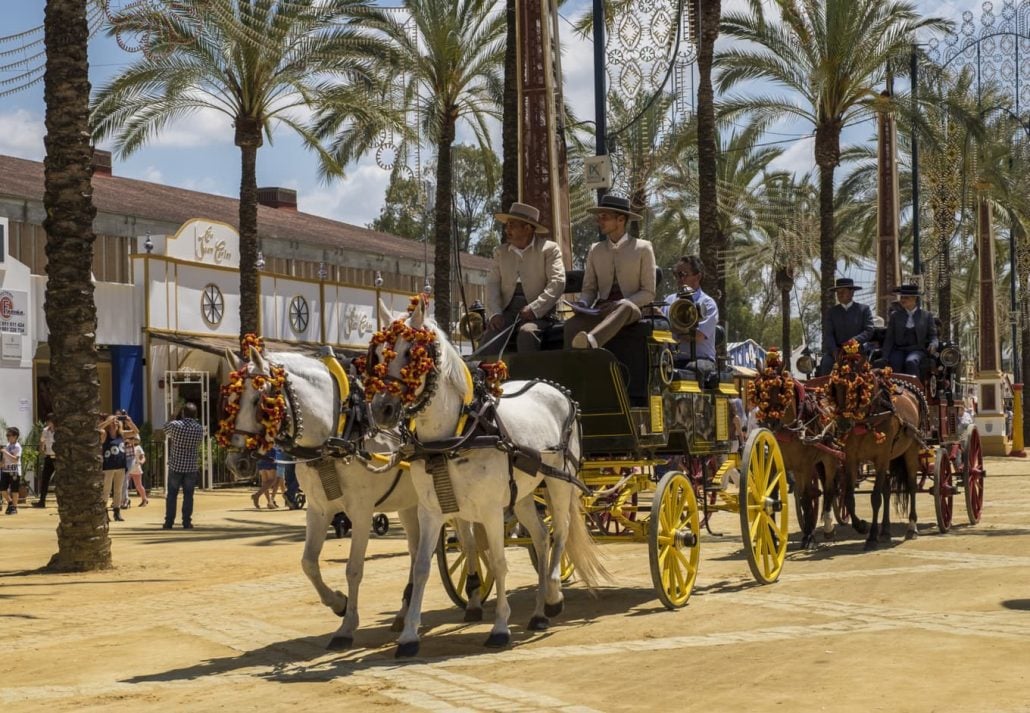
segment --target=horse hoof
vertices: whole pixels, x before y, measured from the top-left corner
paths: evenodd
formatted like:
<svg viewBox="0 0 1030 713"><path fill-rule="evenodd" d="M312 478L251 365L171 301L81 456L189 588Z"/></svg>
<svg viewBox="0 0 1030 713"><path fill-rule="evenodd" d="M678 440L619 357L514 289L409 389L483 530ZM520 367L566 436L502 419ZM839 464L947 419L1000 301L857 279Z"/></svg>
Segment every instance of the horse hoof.
<svg viewBox="0 0 1030 713"><path fill-rule="evenodd" d="M824 530L823 536L823 540L827 542L835 540L835 531L825 532Z"/></svg>
<svg viewBox="0 0 1030 713"><path fill-rule="evenodd" d="M464 620L466 623L479 622L483 620L483 610L479 607L474 609L465 609Z"/></svg>
<svg viewBox="0 0 1030 713"><path fill-rule="evenodd" d="M852 526L855 531L859 534L867 534L869 531L869 525L867 521L859 519L857 522L853 520Z"/></svg>
<svg viewBox="0 0 1030 713"><path fill-rule="evenodd" d="M335 607L332 607L332 611L338 616L342 618L346 616L348 605L348 600L347 596L336 590L335 594L339 599L339 601L342 601L342 606L339 610Z"/></svg>
<svg viewBox="0 0 1030 713"><path fill-rule="evenodd" d="M508 646L510 642L510 634L506 633L491 633L485 643L485 646L489 648L502 648Z"/></svg>
<svg viewBox="0 0 1030 713"><path fill-rule="evenodd" d="M395 654L395 658L410 658L415 656L418 654L420 645L419 641L414 641L408 642L399 643Z"/></svg>
<svg viewBox="0 0 1030 713"><path fill-rule="evenodd" d="M352 647L353 643L353 638L349 636L333 636L330 640L327 646L327 650L334 651L339 651L346 650Z"/></svg>
<svg viewBox="0 0 1030 713"><path fill-rule="evenodd" d="M545 613L546 617L551 618L555 617L561 614L564 608L564 601L563 599L553 604L549 603L545 603Z"/></svg>
<svg viewBox="0 0 1030 713"><path fill-rule="evenodd" d="M865 551L873 551L877 549L878 545L877 540L867 540L864 547Z"/></svg>
<svg viewBox="0 0 1030 713"><path fill-rule="evenodd" d="M399 633L403 631L404 627L404 618L399 616L392 621L391 627L391 632L395 633Z"/></svg>
<svg viewBox="0 0 1030 713"><path fill-rule="evenodd" d="M533 616L530 621L528 627L529 631L546 631L549 627L549 619L544 616Z"/></svg>
<svg viewBox="0 0 1030 713"><path fill-rule="evenodd" d="M905 536L905 540L911 540L919 538L919 532L912 530L908 530Z"/></svg>

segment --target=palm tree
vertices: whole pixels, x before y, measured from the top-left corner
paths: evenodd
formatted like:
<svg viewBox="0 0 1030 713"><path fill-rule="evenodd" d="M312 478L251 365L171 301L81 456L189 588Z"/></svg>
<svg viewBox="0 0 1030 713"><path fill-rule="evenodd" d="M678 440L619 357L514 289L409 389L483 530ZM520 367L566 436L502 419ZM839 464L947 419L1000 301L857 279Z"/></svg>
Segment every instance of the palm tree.
<svg viewBox="0 0 1030 713"><path fill-rule="evenodd" d="M770 82L790 90L794 96L768 95L726 99L720 107L727 117L754 111L768 120L789 117L813 125L815 136L815 161L820 173L820 282L824 311L830 307L836 264L834 237L834 171L840 160L840 136L844 127L870 115L876 94L874 89L884 78L887 65L900 61L911 52L911 44L917 30L946 30L949 23L937 18L921 18L911 3L900 0L772 0L781 18L770 20L762 0L750 0L749 12L724 15L721 31L730 38L753 43L751 47L734 46L719 53L714 63L719 71L717 88L724 93L744 81Z"/></svg>
<svg viewBox="0 0 1030 713"><path fill-rule="evenodd" d="M114 135L117 154L127 157L153 138L170 122L206 108L226 115L234 122L234 142L241 152L241 175L239 209L240 259L240 334L260 332L256 259L258 250L256 154L277 121L293 130L319 155L323 176L338 175L342 170L330 154L321 148L314 133L299 122L295 111L310 106L330 89L329 75L351 80L354 112L349 117L365 123L383 120L374 93L365 91L369 78L351 58L354 29L334 21L365 0L154 0L146 4L131 3L111 18L111 33L128 32L146 38L147 45L140 59L99 90L93 104L94 138L98 141Z"/></svg>
<svg viewBox="0 0 1030 713"><path fill-rule="evenodd" d="M86 571L111 567L111 544L107 529L105 504L100 492L102 479L97 433L100 406L95 338L96 316L91 270L94 239L91 176L92 148L89 141L89 106L87 0L47 0L45 11L44 30L46 53L44 96L46 103L45 217L47 268L45 311L49 332L52 390L57 434L55 449L60 476L57 481L59 514L58 547L47 568L58 571Z"/></svg>
<svg viewBox="0 0 1030 713"><path fill-rule="evenodd" d="M466 120L481 150L490 150L489 119L500 119L504 85L502 75L507 25L506 13L495 11L496 4L490 0L403 0L403 14L372 6L355 18L355 25L364 31L366 40L359 48L374 75L395 77L400 84L405 109L417 113L426 137L436 145L436 188L434 214L434 316L441 328L449 331L451 322L451 294L453 166L451 153L459 121ZM343 145L334 152L341 165L354 158L354 151ZM328 127L335 120L330 110L322 117L321 125ZM407 24L414 23L415 33Z"/></svg>
<svg viewBox="0 0 1030 713"><path fill-rule="evenodd" d="M698 200L700 249L702 254L715 257L713 263L705 277L704 289L715 296L721 310L725 308L725 256L726 244L720 241L722 236L717 228L718 198L716 179L718 171L718 151L714 93L712 83L714 48L719 32L721 13L721 0L709 0L698 3L697 34L699 83L697 117L699 192Z"/></svg>

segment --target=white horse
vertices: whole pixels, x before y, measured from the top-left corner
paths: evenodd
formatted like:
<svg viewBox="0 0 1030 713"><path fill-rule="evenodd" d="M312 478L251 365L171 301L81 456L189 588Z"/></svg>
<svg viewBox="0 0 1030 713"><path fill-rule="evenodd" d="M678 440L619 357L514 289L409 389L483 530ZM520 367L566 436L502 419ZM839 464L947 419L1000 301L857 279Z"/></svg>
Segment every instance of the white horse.
<svg viewBox="0 0 1030 713"><path fill-rule="evenodd" d="M409 466L419 502L418 517L421 536L413 566L413 588L397 651L397 657L417 655L422 602L439 531L449 516L482 524L487 540L487 555L496 586L496 619L485 646L502 648L510 642L504 539L504 510L513 500L515 513L531 535L539 564L536 607L528 628L539 631L548 627L548 617L557 615L564 608L561 587L561 556L566 548L580 578L590 587L608 576L585 524L576 478L581 454L578 408L560 389L542 382L513 381L505 383L495 411L512 445L540 456L543 466L529 465L533 458L509 460L509 453L494 447L459 449L458 457L434 458L431 467L425 453L434 450L432 443L455 437L471 396L472 378L459 353L425 312L420 299L409 316L391 325L393 340L390 345L376 344L370 349L366 387L378 379L381 388L372 401L372 416L380 427L389 428L411 421L415 454ZM537 514L532 491L545 480L548 509L552 516L553 538L549 554L547 529ZM426 338L425 329L432 333L433 367L416 378L408 365L425 364L419 337ZM439 482L449 480L454 499L445 515L433 478ZM444 488L443 501L451 500Z"/></svg>
<svg viewBox="0 0 1030 713"><path fill-rule="evenodd" d="M255 389L253 376L268 376L272 364L285 368L289 385L286 393L289 427L296 438L289 450L297 456L296 475L307 500L305 545L301 563L304 572L316 590L322 603L344 619L327 646L331 651L350 648L359 622L358 598L369 534L369 525L375 509L396 511L406 533L409 553L413 558L418 540L417 498L410 478L395 467L386 472L373 472L358 458L333 457L327 462L316 456L335 431L339 410L337 400L332 396L338 388L331 373L321 360L294 353L279 353L265 357L252 350L249 367L226 353L233 369L247 369L231 440L233 450L226 462L237 478L252 477L255 461L252 453L246 453L246 438L260 434L259 401L273 386L266 382L261 390ZM349 596L328 587L322 578L319 559L331 520L341 510L354 522L346 570ZM351 444L355 448L384 452L397 444L381 434L366 445L362 440ZM400 632L411 589L409 568L409 581L404 593L401 609L394 621L393 629ZM330 464L335 471L335 483L330 479L325 486L319 465L324 469ZM470 596L469 617L474 617L479 601ZM296 420L303 424L298 436ZM327 497L327 487L335 497Z"/></svg>

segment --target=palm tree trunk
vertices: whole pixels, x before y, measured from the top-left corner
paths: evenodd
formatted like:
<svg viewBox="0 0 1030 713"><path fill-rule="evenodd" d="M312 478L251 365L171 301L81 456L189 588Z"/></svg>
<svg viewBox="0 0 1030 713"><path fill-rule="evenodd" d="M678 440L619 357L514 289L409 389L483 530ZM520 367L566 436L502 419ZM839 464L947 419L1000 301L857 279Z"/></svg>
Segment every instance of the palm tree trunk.
<svg viewBox="0 0 1030 713"><path fill-rule="evenodd" d="M781 313L781 345L784 362L790 368L791 364L790 321L791 316L790 303L790 291L793 286L793 270L789 267L783 266L776 269L775 282L780 291Z"/></svg>
<svg viewBox="0 0 1030 713"><path fill-rule="evenodd" d="M455 138L455 122L456 112L448 107L441 121L440 136L437 147L436 202L434 214L434 314L436 322L446 334L450 334L451 302L450 289L453 174L451 149Z"/></svg>
<svg viewBox="0 0 1030 713"><path fill-rule="evenodd" d="M700 1L698 63L699 75L697 125L698 129L699 223L699 242L700 252L708 262L704 280L703 289L715 298L721 315L725 315L725 267L723 263L725 250L723 238L718 232L717 171L717 147L712 70L714 47L718 36L721 13L721 0Z"/></svg>
<svg viewBox="0 0 1030 713"><path fill-rule="evenodd" d="M257 150L263 143L261 123L255 119L247 117L236 117L235 143L241 150L241 176L239 208L240 266L240 338L249 333L260 334L259 309L259 290L257 268L258 236L257 217L258 203L256 169Z"/></svg>
<svg viewBox="0 0 1030 713"><path fill-rule="evenodd" d="M45 312L49 331L50 369L56 428L55 449L59 476L56 485L59 518L58 549L46 567L58 571L89 571L112 566L105 501L101 493L103 478L97 436L100 403L95 336L97 318L91 274L94 238L91 176L92 148L90 143L86 0L47 0L45 12L46 71L43 84L46 106L44 225L47 234L46 253L48 258Z"/></svg>
<svg viewBox="0 0 1030 713"><path fill-rule="evenodd" d="M507 33L504 66L503 120L502 135L502 183L501 210L507 211L512 203L518 200L518 140L519 124L518 109L517 26L517 13L516 0L506 0Z"/></svg>

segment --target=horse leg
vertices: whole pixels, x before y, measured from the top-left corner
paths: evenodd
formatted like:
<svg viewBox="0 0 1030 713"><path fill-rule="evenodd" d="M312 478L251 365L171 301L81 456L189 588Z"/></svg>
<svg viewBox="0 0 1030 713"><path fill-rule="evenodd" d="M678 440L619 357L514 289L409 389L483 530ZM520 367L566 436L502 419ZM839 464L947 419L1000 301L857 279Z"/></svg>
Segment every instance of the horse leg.
<svg viewBox="0 0 1030 713"><path fill-rule="evenodd" d="M843 485L845 488L845 507L850 514L851 524L852 528L859 534L867 534L870 528L870 524L858 516L856 508L855 493L858 477L857 479L857 468L854 474L849 474L847 480Z"/></svg>
<svg viewBox="0 0 1030 713"><path fill-rule="evenodd" d="M547 586L545 613L548 617L556 617L564 610L564 596L562 590L562 561L567 551L571 554L572 517L580 517L578 506L579 491L571 484L551 477L547 481L547 497L552 526L552 537Z"/></svg>
<svg viewBox="0 0 1030 713"><path fill-rule="evenodd" d="M351 534L351 542L346 566L349 600L345 615L340 627L331 639L328 648L332 650L348 649L353 643L354 633L359 626L358 597L369 537L369 527L372 515L372 508L364 503L349 503L348 511L354 524Z"/></svg>
<svg viewBox="0 0 1030 713"><path fill-rule="evenodd" d="M479 571L480 559L479 553L484 537L479 537L479 529L471 522L454 518L453 524L464 558L466 573L465 588L466 602L464 621L469 623L483 621L483 602L481 588L481 575Z"/></svg>
<svg viewBox="0 0 1030 713"><path fill-rule="evenodd" d="M537 511L534 497L526 497L516 502L514 508L519 521L529 534L536 557L538 580L535 608L527 628L532 631L542 631L548 629L549 621L544 611L545 607L545 597L549 571L548 532Z"/></svg>
<svg viewBox="0 0 1030 713"><path fill-rule="evenodd" d="M412 587L410 600L404 623L404 629L398 639L398 647L395 654L397 658L412 657L419 653L419 637L418 632L421 621L421 610L425 589L431 570L434 554L443 522L442 515L421 506L418 509L419 536L416 554L412 567Z"/></svg>
<svg viewBox="0 0 1030 713"><path fill-rule="evenodd" d="M494 578L496 593L495 621L490 634L484 645L491 648L499 648L507 646L510 642L510 632L509 627L510 609L506 589L506 579L507 567L504 544L504 517L502 509L486 513L483 524L486 536L489 560Z"/></svg>
<svg viewBox="0 0 1030 713"><path fill-rule="evenodd" d="M895 466L888 460L884 470L882 490L882 495L883 515L878 539L882 542L890 543L892 539L890 519L891 503L891 498L893 491L893 470ZM878 467L878 480L881 478Z"/></svg>
<svg viewBox="0 0 1030 713"><path fill-rule="evenodd" d="M816 526L817 508L813 506L813 499L817 504L819 495L818 485L811 470L802 470L803 475L799 478L795 485L796 491L799 495L797 499L800 504L802 529L801 548L805 550L815 549L814 532Z"/></svg>
<svg viewBox="0 0 1030 713"><path fill-rule="evenodd" d="M822 517L823 525L823 541L833 540L835 536L835 523L832 513L832 501L836 498L837 490L840 486L839 480L836 476L837 462L825 460L821 462L824 486L823 491Z"/></svg>
<svg viewBox="0 0 1030 713"><path fill-rule="evenodd" d="M872 510L872 519L869 525L869 531L865 545L865 551L876 550L878 543L878 531L879 513L884 485L880 471L877 468L874 485L870 498Z"/></svg>
<svg viewBox="0 0 1030 713"><path fill-rule="evenodd" d="M916 447L911 447L906 453L904 459L905 465L904 482L905 492L909 502L909 515L906 536L906 540L916 539L919 535L916 508L917 476L920 466L918 451Z"/></svg>
<svg viewBox="0 0 1030 713"><path fill-rule="evenodd" d="M341 618L346 616L348 609L348 597L340 591L330 589L323 580L320 569L319 559L327 534L330 518L326 513L320 512L313 506L309 506L306 511L306 528L305 543L301 563L301 567L318 594L321 602Z"/></svg>
<svg viewBox="0 0 1030 713"><path fill-rule="evenodd" d="M405 532L409 556L409 573L408 580L402 595L402 605L391 625L391 631L398 633L403 632L404 622L410 603L412 588L412 566L416 558L419 538L419 528L416 507L402 509L397 511L398 518Z"/></svg>

